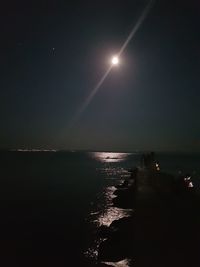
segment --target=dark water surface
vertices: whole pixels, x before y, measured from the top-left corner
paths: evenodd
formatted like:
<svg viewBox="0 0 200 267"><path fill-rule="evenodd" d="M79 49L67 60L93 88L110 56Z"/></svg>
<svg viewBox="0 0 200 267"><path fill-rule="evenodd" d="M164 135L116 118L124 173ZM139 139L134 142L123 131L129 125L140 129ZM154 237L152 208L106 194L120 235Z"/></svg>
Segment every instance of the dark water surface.
<svg viewBox="0 0 200 267"><path fill-rule="evenodd" d="M0 185L0 266L87 266L85 258L89 256L94 256L96 250L91 248L94 240L95 227L99 225L108 225L115 219L126 215L117 210L112 210L108 204L112 195L112 187L121 181L127 174L127 169L139 164L140 154L107 153L61 152L1 152ZM200 164L200 155L194 155L160 154L158 157L160 163L164 170L177 174L181 171L186 172L191 171L196 177L197 183L199 182Z"/></svg>

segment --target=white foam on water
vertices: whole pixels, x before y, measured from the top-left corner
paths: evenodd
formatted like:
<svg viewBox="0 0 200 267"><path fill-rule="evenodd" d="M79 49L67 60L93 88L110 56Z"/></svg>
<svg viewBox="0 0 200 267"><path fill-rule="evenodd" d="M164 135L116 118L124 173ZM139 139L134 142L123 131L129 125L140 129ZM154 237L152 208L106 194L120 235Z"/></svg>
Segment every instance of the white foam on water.
<svg viewBox="0 0 200 267"><path fill-rule="evenodd" d="M118 267L129 267L130 265L130 260L128 259L124 259L124 260L117 262L103 262L101 263L105 264L109 266Z"/></svg>
<svg viewBox="0 0 200 267"><path fill-rule="evenodd" d="M108 239L106 238L99 238L101 239L96 239L95 241L95 245L94 243L93 247L88 248L87 251L84 252L84 255L88 258L89 258L97 260L99 251L99 248L100 244L106 240Z"/></svg>
<svg viewBox="0 0 200 267"><path fill-rule="evenodd" d="M117 197L116 196L114 193L116 191L116 187L113 186L107 187L104 193L106 200L106 205L102 211L94 222L98 224L98 226L107 226L109 227L113 221L118 220L125 217L130 217L132 213L132 210L130 209L124 209L112 206L112 200Z"/></svg>
<svg viewBox="0 0 200 267"><path fill-rule="evenodd" d="M107 209L107 210L100 214L100 215L95 222L98 223L99 226L105 226L109 227L112 223L113 221L121 219L121 218L130 217L132 213L132 210L130 209L123 209L115 207L111 207Z"/></svg>

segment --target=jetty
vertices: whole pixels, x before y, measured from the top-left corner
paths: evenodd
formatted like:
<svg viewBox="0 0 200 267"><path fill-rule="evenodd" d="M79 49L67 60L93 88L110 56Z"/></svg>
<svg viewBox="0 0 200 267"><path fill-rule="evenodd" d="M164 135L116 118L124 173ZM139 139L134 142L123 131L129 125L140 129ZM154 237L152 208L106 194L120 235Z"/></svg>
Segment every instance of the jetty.
<svg viewBox="0 0 200 267"><path fill-rule="evenodd" d="M116 197L114 200L113 205L124 209L133 208L133 216L121 219L112 223L108 230L103 229L100 234L105 238L105 242L102 242L99 249L99 258L100 266L106 266L101 262L119 262L128 259L130 264L125 266L150 267L181 266L185 267L200 266L200 258L199 254L200 240L200 198L193 188L189 188L191 184L188 183L188 188L183 186L180 180L173 176L160 171L160 167L154 158L154 154L149 154L142 157L140 167L131 170L129 180L120 185L116 191ZM185 181L187 186L189 176ZM113 266L121 266L119 265L110 265Z"/></svg>

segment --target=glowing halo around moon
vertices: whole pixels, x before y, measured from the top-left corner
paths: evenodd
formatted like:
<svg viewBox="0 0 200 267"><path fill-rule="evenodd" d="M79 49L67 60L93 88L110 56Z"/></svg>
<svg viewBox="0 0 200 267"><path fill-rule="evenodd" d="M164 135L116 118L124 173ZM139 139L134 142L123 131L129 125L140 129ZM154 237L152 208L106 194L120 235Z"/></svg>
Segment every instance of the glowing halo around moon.
<svg viewBox="0 0 200 267"><path fill-rule="evenodd" d="M114 66L119 64L119 58L117 56L113 56L111 60L112 65L114 65Z"/></svg>
<svg viewBox="0 0 200 267"><path fill-rule="evenodd" d="M147 17L156 1L157 0L149 0L149 1L147 5L141 15L138 19L127 38L116 55L111 58L109 67L108 68L105 72L102 77L96 85L82 104L70 121L68 125L68 128L73 128L73 126L78 120L82 114L88 106L94 97L97 93L99 89L102 85L113 68L116 67L119 63L119 58L135 35L138 30Z"/></svg>

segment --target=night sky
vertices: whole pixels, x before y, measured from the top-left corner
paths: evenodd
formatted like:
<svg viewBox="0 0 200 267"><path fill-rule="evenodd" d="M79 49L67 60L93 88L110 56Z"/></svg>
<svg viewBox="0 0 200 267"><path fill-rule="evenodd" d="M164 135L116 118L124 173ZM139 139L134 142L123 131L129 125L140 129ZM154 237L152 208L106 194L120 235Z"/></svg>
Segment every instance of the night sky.
<svg viewBox="0 0 200 267"><path fill-rule="evenodd" d="M121 1L49 1L19 1L1 2L0 21L1 34L0 51L0 118L1 122L0 141L0 148L40 148L130 151L138 150L173 151L200 151L200 4L199 0L193 1L157 0L148 16L131 41L122 55L120 65L113 69L87 108L81 116L74 124L72 128L68 127L74 115L99 81L108 67L111 56L118 52L124 42L143 11L148 1L143 0Z"/></svg>

